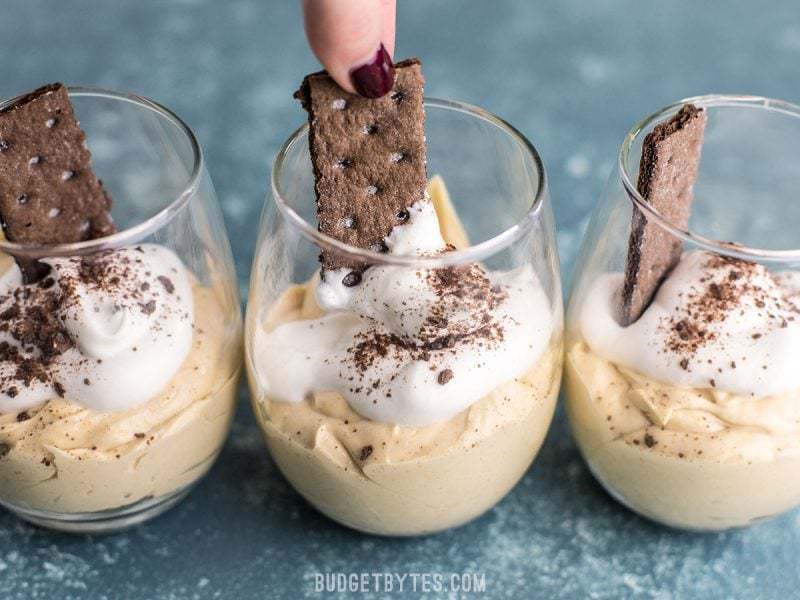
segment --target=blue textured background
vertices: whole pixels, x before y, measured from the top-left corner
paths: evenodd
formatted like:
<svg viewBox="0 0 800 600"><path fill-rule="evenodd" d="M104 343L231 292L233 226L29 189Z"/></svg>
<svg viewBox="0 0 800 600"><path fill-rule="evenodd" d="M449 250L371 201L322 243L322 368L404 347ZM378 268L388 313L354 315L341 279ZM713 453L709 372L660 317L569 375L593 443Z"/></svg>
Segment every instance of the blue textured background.
<svg viewBox="0 0 800 600"><path fill-rule="evenodd" d="M482 519L458 530L422 539L394 540L362 536L335 525L308 508L281 478L267 455L243 393L234 431L218 464L187 501L163 517L124 534L100 538L72 537L43 532L0 513L0 598L218 598L316 597L310 577L316 571L485 572L488 597L796 598L800 587L800 517L796 512L749 530L713 535L677 533L649 523L622 509L598 488L579 459L562 416L558 418L535 465L512 494ZM549 170L565 276L569 274L587 215L612 166L621 139L634 120L681 97L710 92L740 92L799 101L800 15L795 2L594 0L474 2L403 0L399 11L398 56L419 55L425 61L428 94L476 103L509 120L537 145ZM12 95L52 80L130 90L155 98L180 114L195 130L205 150L232 239L244 292L270 163L280 142L304 117L290 96L304 73L318 68L302 37L296 0L69 0L4 0L0 20L0 95Z"/></svg>

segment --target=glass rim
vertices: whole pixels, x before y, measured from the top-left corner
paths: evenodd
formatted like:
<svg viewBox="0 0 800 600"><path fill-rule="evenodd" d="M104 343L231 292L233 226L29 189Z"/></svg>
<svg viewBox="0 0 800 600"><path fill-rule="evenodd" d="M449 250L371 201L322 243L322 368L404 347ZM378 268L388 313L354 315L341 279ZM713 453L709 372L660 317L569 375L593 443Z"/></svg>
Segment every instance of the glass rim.
<svg viewBox="0 0 800 600"><path fill-rule="evenodd" d="M639 121L631 128L624 139L618 155L618 171L628 198L634 203L635 207L647 216L648 221L654 223L671 235L685 242L715 253L749 261L761 260L773 262L800 262L800 249L772 250L745 246L733 241L715 240L686 229L675 226L641 196L628 170L630 151L634 143L641 134L652 125L663 120L680 109L684 104L691 103L703 107L741 107L772 111L794 117L800 117L800 105L785 101L761 96L732 94L709 94L686 98L662 108Z"/></svg>
<svg viewBox="0 0 800 600"><path fill-rule="evenodd" d="M280 181L285 158L294 147L309 132L307 122L293 132L281 146L273 163L271 174L272 199L288 223L304 237L322 250L330 250L359 262L374 265L414 266L422 268L434 268L480 261L508 247L530 230L539 218L546 195L547 177L543 162L534 145L517 129L501 118L479 107L462 102L428 97L423 97L425 108L444 109L478 118L493 125L511 137L533 161L539 173L537 184L531 205L520 219L494 236L475 245L433 256L379 253L347 244L323 233L297 213L287 201Z"/></svg>
<svg viewBox="0 0 800 600"><path fill-rule="evenodd" d="M35 259L49 257L86 254L133 244L161 228L170 221L186 206L198 190L205 159L200 145L194 133L188 125L170 109L146 97L131 93L90 86L67 86L70 98L90 97L111 99L135 105L148 110L162 117L179 129L188 140L192 153L192 167L182 191L165 206L153 215L125 229L108 236L77 242L49 245L16 243L0 238L0 251L13 256ZM0 110L15 102L26 94L23 94L0 102Z"/></svg>

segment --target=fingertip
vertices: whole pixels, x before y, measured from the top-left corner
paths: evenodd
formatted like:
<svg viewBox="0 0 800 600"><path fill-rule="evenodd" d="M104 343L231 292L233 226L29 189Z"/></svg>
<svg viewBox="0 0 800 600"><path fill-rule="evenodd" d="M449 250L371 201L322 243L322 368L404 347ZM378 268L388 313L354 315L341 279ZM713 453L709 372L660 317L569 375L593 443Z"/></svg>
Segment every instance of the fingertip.
<svg viewBox="0 0 800 600"><path fill-rule="evenodd" d="M382 29L381 40L390 56L394 58L395 52L396 24L396 0L380 0L381 6Z"/></svg>
<svg viewBox="0 0 800 600"><path fill-rule="evenodd" d="M386 80L389 75L393 79L393 67L391 61L391 54L382 43L385 26L386 0L304 0L303 5L306 31L312 50L332 78L346 91L372 97L376 97L385 94Z"/></svg>
<svg viewBox="0 0 800 600"><path fill-rule="evenodd" d="M340 74L335 74L331 72L331 69L326 69L326 70L341 88L347 92L353 94L357 94L359 93L354 86L351 80L349 73L344 75Z"/></svg>

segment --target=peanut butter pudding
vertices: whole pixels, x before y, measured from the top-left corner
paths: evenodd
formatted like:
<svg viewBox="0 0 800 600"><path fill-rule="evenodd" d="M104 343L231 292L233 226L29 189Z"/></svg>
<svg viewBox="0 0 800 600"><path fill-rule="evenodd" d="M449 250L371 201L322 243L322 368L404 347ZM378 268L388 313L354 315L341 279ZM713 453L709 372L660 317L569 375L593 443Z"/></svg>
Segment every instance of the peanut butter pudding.
<svg viewBox="0 0 800 600"><path fill-rule="evenodd" d="M248 320L248 367L254 408L275 461L294 487L321 512L348 526L371 533L394 535L424 534L459 525L483 513L507 493L527 469L543 441L555 408L561 365L560 309L553 308L533 268L529 264L508 270L490 270L476 262L439 266L368 263L323 247L321 272L305 283L289 287L259 318ZM421 71L417 60L398 62L394 91L384 99L368 100L344 93L324 74L307 77L300 95L311 116L310 149L315 172L320 230L347 243L389 256L434 258L470 244L439 177L426 188Z"/></svg>
<svg viewBox="0 0 800 600"><path fill-rule="evenodd" d="M629 253L626 273L604 273L592 280L572 307L565 380L568 410L575 437L593 473L614 497L642 515L672 526L700 530L715 530L743 526L775 515L800 503L800 375L793 358L800 355L800 275L796 272L774 272L760 264L703 250L681 250L681 243L663 230L658 237L640 229L661 227L653 223L639 224L635 214L631 248L637 243L642 263L657 266L635 273ZM646 138L640 173L659 178L669 155L687 180L674 184L674 173L657 184L662 200L673 203L670 215L683 214L677 225L686 228L705 121L697 110L683 111ZM668 138L673 145L667 153L662 143Z"/></svg>
<svg viewBox="0 0 800 600"><path fill-rule="evenodd" d="M425 534L461 524L489 509L509 491L530 465L548 430L556 404L561 370L561 341L554 328L556 319L533 271L494 273L472 264L464 274L461 267L422 272L400 267L373 266L364 273L363 290L350 293L317 277L307 283L289 288L248 338L253 340L249 372L255 410L275 462L297 490L321 512L348 526L372 533L395 535ZM444 216L441 229L457 230L461 228L439 182L389 243L420 230L446 244L438 230L437 214ZM453 319L454 329L440 328L437 319ZM384 290L383 302L369 303L376 290ZM343 293L345 304L325 304ZM470 313L478 316L470 331ZM438 337L424 337L432 329ZM487 292L482 300L475 291Z"/></svg>
<svg viewBox="0 0 800 600"><path fill-rule="evenodd" d="M88 156L64 86L54 85L22 98L0 121L0 136L7 145L0 158L4 194L0 200L0 211L7 240L43 245L41 258L13 260L6 255L0 263L0 503L33 522L79 531L85 522L102 521L181 494L209 468L225 440L234 409L239 353L218 292L200 283L172 250L163 245L144 243L78 255L62 255L59 244L106 236L114 232L109 197L92 174ZM73 139L61 147L45 136L32 164L27 158L36 127L47 130L72 129ZM39 165L59 165L72 153L79 155L81 164L69 166L70 177L52 177L36 171ZM23 158L33 172L21 183L6 167ZM72 179L94 180L94 189L87 192L86 185L71 187ZM94 193L99 205L86 201L87 193ZM75 139L80 143L79 151L72 150ZM47 257L49 246L57 256Z"/></svg>

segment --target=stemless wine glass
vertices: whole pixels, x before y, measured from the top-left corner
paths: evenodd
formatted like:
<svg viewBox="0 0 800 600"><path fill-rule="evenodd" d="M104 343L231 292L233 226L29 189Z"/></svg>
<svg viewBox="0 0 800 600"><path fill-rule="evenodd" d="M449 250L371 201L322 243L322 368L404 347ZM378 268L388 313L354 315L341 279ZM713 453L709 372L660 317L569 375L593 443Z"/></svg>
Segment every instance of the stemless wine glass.
<svg viewBox="0 0 800 600"><path fill-rule="evenodd" d="M245 353L254 410L276 464L295 489L319 510L338 522L365 532L392 535L421 535L461 524L488 510L516 484L536 456L551 421L560 383L562 347L562 309L557 252L543 166L533 146L508 124L480 109L455 102L430 99L425 100L429 190L443 236L456 250L430 256L378 253L346 245L317 231L313 172L309 156L308 127L304 125L290 137L279 152L272 173L272 201L265 204L251 282L246 322ZM434 274L466 274L472 268L485 270L493 280L520 276L520 294L532 309L519 317L536 330L498 371L517 373L501 380L457 414L413 426L360 415L337 390L344 385L336 373L325 379L340 358L345 371L347 356L329 354L307 362L298 347L307 338L312 349L325 320L353 318L320 309L315 291L320 279L320 251L336 253L353 261L369 264L364 280L379 272L392 275L387 281L404 282L388 286L378 294L385 294ZM472 380L476 390L497 378L478 358L457 370L432 366L450 350L443 348L403 364L423 380L439 383L412 397L423 411L437 411L446 390ZM408 369L394 383L408 393ZM297 395L293 403L276 397L280 393ZM389 297L375 297L376 311L380 308ZM345 336L341 348L358 342ZM381 348L368 360L380 361ZM391 402L389 391L379 402ZM292 326L304 333L294 337Z"/></svg>
<svg viewBox="0 0 800 600"><path fill-rule="evenodd" d="M73 532L107 532L145 521L175 505L213 464L229 431L241 365L241 318L231 253L215 194L195 135L176 115L151 100L133 95L91 88L70 88L69 95L93 156L93 166L113 200L113 215L119 231L111 236L77 243L38 247L0 241L4 269L2 301L5 310L17 268L11 258L47 262L53 275L39 284L17 285L27 295L59 290L51 299L72 338L71 347L58 356L47 388L34 381L14 386L16 395L9 399L7 365L2 366L5 400L12 403L35 391L43 400L34 406L0 414L0 503L22 518L42 526ZM46 365L52 357L32 359ZM59 127L56 119L47 127Z"/></svg>
<svg viewBox="0 0 800 600"><path fill-rule="evenodd" d="M744 526L778 514L800 503L800 383L796 364L800 356L800 331L795 321L800 253L795 223L800 219L800 145L800 106L759 97L712 95L689 99L660 110L637 124L623 141L618 166L598 204L584 242L568 309L565 378L567 409L576 440L591 471L612 496L636 512L666 525L695 530L716 530ZM694 186L694 203L688 229L659 214L639 193L636 186L643 139L653 127L668 120L687 102L705 110L707 119L698 179ZM682 247L682 257L668 274L639 320L623 328L617 317L633 214Z"/></svg>

